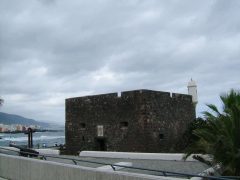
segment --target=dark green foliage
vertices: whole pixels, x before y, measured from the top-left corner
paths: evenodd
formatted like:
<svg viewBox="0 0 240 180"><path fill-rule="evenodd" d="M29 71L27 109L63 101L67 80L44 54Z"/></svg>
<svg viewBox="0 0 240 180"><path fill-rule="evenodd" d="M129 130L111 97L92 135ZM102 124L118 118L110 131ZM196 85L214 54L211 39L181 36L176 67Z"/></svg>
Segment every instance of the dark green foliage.
<svg viewBox="0 0 240 180"><path fill-rule="evenodd" d="M221 113L216 106L211 104L207 105L211 111L203 112L206 122L206 126L202 128L196 129L192 133L199 138L187 149L187 155L194 153L208 154L213 155L212 164L217 164L221 165L224 175L240 175L240 92L235 91L231 90L228 94L219 96L223 103L223 109Z"/></svg>
<svg viewBox="0 0 240 180"><path fill-rule="evenodd" d="M181 144L181 149L185 149L194 142L198 140L200 138L194 134L193 131L197 129L204 128L206 125L207 124L205 120L200 117L199 117L195 119L189 124L187 129L183 135L181 142L177 145L180 146L179 144Z"/></svg>
<svg viewBox="0 0 240 180"><path fill-rule="evenodd" d="M206 127L207 124L205 120L199 117L197 119L192 122L191 123L189 126L188 130L186 132L187 136L188 134L189 139L189 143L192 143L199 139L200 138L193 133L194 130Z"/></svg>

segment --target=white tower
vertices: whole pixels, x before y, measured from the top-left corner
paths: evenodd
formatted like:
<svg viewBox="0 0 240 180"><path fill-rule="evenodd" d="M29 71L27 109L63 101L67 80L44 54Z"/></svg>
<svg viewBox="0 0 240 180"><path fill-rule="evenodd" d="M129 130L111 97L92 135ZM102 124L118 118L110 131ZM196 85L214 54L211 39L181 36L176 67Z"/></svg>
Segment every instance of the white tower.
<svg viewBox="0 0 240 180"><path fill-rule="evenodd" d="M197 105L198 101L197 90L197 86L195 81L191 79L189 82L187 88L188 86L188 94L192 96L192 101L195 106Z"/></svg>

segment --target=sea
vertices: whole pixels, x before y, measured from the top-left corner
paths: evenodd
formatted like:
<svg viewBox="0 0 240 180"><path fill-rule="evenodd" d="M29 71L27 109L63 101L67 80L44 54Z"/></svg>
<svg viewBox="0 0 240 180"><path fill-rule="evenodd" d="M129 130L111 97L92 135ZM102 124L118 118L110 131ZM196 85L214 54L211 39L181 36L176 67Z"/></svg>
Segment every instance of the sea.
<svg viewBox="0 0 240 180"><path fill-rule="evenodd" d="M65 132L64 130L60 130L55 132L50 131L44 132L37 132L33 133L33 146L36 148L46 148L56 146L64 145L65 143ZM0 133L0 146L9 146L10 143L12 143L16 145L21 145L19 146L27 145L28 141L28 135L23 133L9 134L11 133Z"/></svg>

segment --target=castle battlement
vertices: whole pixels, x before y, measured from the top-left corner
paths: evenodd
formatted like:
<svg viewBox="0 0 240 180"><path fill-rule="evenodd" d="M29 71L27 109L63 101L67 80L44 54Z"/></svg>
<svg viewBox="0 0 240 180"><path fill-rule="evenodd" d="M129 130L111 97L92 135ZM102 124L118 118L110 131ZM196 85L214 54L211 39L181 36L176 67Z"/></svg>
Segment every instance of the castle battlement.
<svg viewBox="0 0 240 180"><path fill-rule="evenodd" d="M191 96L186 94L173 93L161 91L157 91L145 89L138 89L140 90L123 91L119 93L115 92L116 93L110 93L94 95L91 95L79 97L75 97L66 99L66 102L74 102L91 100L96 99L113 99L131 97L143 97L149 95L155 95L160 97L171 98L176 99L189 101L191 100Z"/></svg>
<svg viewBox="0 0 240 180"><path fill-rule="evenodd" d="M67 150L70 154L74 154L79 151L84 150L124 151L133 152L173 152L180 140L182 135L190 122L195 119L195 109L190 95L150 90L144 89L139 90L125 91L118 93L112 93L79 97L71 98L66 99L66 132L66 144Z"/></svg>

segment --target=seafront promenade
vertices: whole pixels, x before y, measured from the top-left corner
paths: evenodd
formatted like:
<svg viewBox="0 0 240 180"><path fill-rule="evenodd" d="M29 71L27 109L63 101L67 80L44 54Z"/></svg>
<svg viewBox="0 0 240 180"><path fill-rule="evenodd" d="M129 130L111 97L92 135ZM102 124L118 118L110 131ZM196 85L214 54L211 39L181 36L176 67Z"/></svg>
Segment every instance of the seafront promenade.
<svg viewBox="0 0 240 180"><path fill-rule="evenodd" d="M88 179L89 180L138 180L159 179L165 180L169 179L174 180L178 179L179 180L186 178L178 178L158 176L137 173L118 171L110 171L108 170L81 166L63 163L42 160L23 157L14 156L10 155L0 154L0 176L7 179L18 180L28 180L26 179L37 180L84 180Z"/></svg>
<svg viewBox="0 0 240 180"><path fill-rule="evenodd" d="M106 152L83 152L78 156L67 156L59 155L57 150L46 149L41 151L41 154L45 154L44 158L33 158L19 157L17 152L14 151L0 150L0 176L9 179L19 179L17 180L26 179L47 179L51 180L58 179L69 179L67 180L81 179L119 179L123 180L142 179L186 179L188 174L192 174L196 175L201 173L208 168L206 165L192 159L191 158L186 161L181 160L182 154L166 154L136 153L128 153ZM177 174L165 173L167 172L174 172Z"/></svg>
<svg viewBox="0 0 240 180"><path fill-rule="evenodd" d="M80 152L80 156L58 155L60 151L53 149L36 149L39 153L49 155L53 155L53 157L46 157L47 161L55 162L73 165L75 163L71 159L76 160L78 165L80 166L94 168L100 168L106 164L115 164L120 162L124 162L131 163L131 167L150 169L178 172L181 173L185 173L198 174L209 168L207 165L197 161L189 157L187 161L182 160L183 154L159 153L133 153L109 152L86 151ZM138 173L154 175L161 175L161 173L157 172L146 171L135 169L124 168L120 171ZM18 153L11 151L10 152L4 151L11 155L17 155ZM8 147L8 149L17 150L16 148L12 148ZM98 162L96 163L89 163L91 162ZM60 157L58 158L52 158L54 157Z"/></svg>

